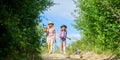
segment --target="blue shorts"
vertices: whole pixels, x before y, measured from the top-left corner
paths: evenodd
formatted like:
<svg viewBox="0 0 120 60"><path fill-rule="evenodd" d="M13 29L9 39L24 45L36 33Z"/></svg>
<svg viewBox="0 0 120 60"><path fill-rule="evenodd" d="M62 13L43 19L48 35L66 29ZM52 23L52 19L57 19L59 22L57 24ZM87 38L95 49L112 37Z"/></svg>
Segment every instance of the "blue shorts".
<svg viewBox="0 0 120 60"><path fill-rule="evenodd" d="M66 42L66 38L61 38L61 42Z"/></svg>

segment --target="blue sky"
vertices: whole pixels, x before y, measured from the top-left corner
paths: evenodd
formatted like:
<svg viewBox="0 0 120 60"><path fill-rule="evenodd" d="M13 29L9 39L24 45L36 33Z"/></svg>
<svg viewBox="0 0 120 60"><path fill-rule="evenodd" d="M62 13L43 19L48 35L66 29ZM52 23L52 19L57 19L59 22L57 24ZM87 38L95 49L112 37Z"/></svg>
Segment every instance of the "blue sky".
<svg viewBox="0 0 120 60"><path fill-rule="evenodd" d="M60 42L60 39L58 37L60 30L60 26L64 24L68 26L67 30L68 34L68 38L69 37L73 40L69 41L68 39L67 42L69 45L71 41L72 41L72 42L77 40L80 39L80 35L79 31L78 31L71 25L74 24L75 17L73 17L71 13L73 13L76 6L75 5L73 1L71 0L53 0L55 4L56 2L57 4L51 7L46 11L45 10L44 14L41 15L46 18L43 18L42 24L43 23L47 25L48 22L50 21L54 22L57 35L57 38L56 39L58 46Z"/></svg>

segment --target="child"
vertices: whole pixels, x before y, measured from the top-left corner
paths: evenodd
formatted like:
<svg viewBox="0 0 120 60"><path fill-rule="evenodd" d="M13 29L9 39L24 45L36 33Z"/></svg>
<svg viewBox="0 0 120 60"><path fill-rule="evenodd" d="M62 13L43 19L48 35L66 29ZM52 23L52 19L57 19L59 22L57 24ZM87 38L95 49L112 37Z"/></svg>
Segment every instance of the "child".
<svg viewBox="0 0 120 60"><path fill-rule="evenodd" d="M61 27L61 31L59 36L61 40L60 46L60 50L61 54L63 51L65 55L66 53L66 43L67 33L67 29L66 31L67 27L66 25L62 25Z"/></svg>
<svg viewBox="0 0 120 60"><path fill-rule="evenodd" d="M54 27L54 23L53 22L49 22L48 25L48 29L43 30L46 32L47 36L47 41L49 54L53 53L52 52L53 46L53 44L56 38L56 32Z"/></svg>

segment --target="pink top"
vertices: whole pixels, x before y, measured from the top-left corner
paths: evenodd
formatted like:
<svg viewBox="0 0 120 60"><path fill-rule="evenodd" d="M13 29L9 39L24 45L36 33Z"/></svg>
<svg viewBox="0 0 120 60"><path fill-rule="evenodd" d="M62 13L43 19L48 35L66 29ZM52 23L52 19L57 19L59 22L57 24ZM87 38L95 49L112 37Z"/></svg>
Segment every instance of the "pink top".
<svg viewBox="0 0 120 60"><path fill-rule="evenodd" d="M61 31L59 36L61 37L59 38L66 38L67 36L67 32L65 31Z"/></svg>
<svg viewBox="0 0 120 60"><path fill-rule="evenodd" d="M52 41L56 39L56 33L55 28L48 28L47 33L46 31L47 35L47 42Z"/></svg>

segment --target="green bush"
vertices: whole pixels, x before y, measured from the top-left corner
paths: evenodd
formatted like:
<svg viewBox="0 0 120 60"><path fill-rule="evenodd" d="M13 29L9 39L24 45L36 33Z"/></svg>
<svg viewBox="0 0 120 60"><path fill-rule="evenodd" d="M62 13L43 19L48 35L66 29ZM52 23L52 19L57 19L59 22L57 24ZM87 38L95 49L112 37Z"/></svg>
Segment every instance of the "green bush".
<svg viewBox="0 0 120 60"><path fill-rule="evenodd" d="M53 2L50 0L0 0L0 48L1 46L0 51L0 60L19 60L19 58L26 58L22 60L31 60L29 59L33 57L31 56L35 56L37 59L37 57L40 53L39 49L40 45L40 40L43 35L43 32L39 29L37 27L43 28L40 26L39 25L39 21L37 20L39 15L45 11L43 10L45 10L49 7L53 5Z"/></svg>
<svg viewBox="0 0 120 60"><path fill-rule="evenodd" d="M83 36L80 42L82 43L79 45L84 45L80 47L84 48L89 48L90 46L90 50L92 50L100 53L106 51L106 50L110 50L114 53L118 55L120 55L119 53L120 49L120 36L119 38L120 34L120 1L118 0L80 0L76 1L78 2L77 4L79 16L76 18L75 23L76 21L75 28L78 29L80 32L81 30L81 35ZM118 53L115 53L116 52Z"/></svg>

